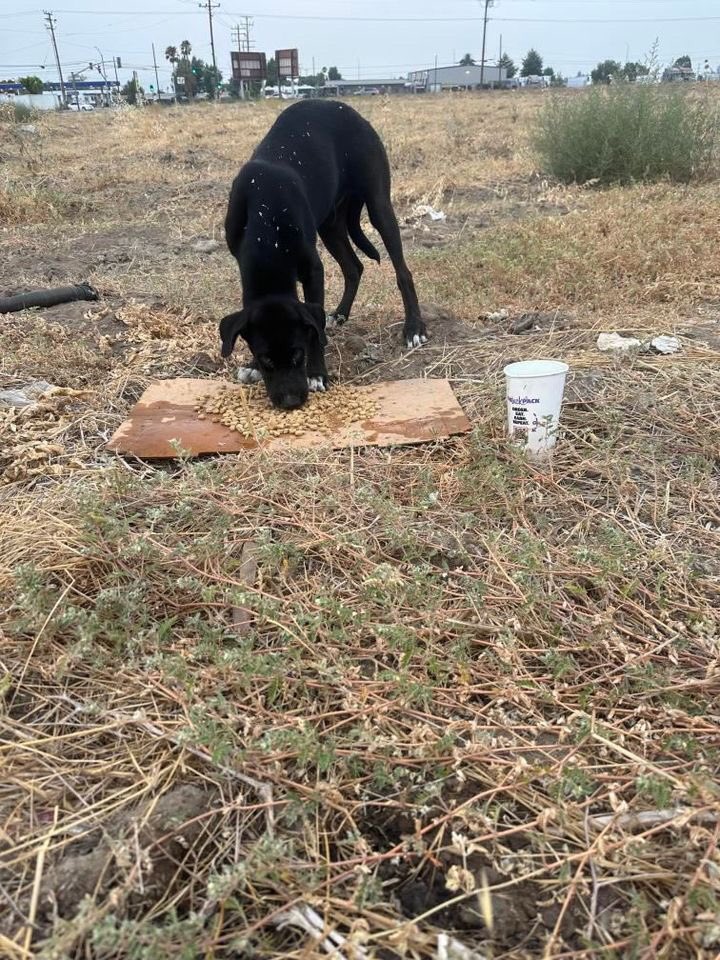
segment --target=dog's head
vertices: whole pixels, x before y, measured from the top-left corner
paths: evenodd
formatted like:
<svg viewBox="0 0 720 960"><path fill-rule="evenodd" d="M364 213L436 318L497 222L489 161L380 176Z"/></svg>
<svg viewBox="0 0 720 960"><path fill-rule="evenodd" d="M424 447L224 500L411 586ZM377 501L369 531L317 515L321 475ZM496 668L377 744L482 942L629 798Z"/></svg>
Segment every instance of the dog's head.
<svg viewBox="0 0 720 960"><path fill-rule="evenodd" d="M319 305L302 303L291 297L272 297L257 301L240 311L224 317L219 326L223 357L230 357L239 336L245 340L262 375L269 396L274 406L285 409L300 407L308 398L307 362L310 351L325 346L325 313Z"/></svg>

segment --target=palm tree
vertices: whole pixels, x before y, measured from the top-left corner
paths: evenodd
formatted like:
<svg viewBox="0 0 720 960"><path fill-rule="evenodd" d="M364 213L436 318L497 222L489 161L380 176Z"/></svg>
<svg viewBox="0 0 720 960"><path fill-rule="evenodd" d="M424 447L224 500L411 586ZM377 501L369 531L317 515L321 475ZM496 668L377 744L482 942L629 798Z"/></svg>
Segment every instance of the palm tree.
<svg viewBox="0 0 720 960"><path fill-rule="evenodd" d="M188 40L183 40L180 45L180 50L181 54L184 59L189 59L192 49L191 44Z"/></svg>
<svg viewBox="0 0 720 960"><path fill-rule="evenodd" d="M178 60L178 55L176 46L168 46L165 51L165 57L171 64L175 64Z"/></svg>

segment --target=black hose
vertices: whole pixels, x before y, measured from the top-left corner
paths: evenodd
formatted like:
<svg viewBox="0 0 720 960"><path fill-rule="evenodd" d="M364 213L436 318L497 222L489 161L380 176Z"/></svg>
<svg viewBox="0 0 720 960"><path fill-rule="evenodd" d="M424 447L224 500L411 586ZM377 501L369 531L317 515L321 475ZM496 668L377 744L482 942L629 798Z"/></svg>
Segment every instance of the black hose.
<svg viewBox="0 0 720 960"><path fill-rule="evenodd" d="M0 297L0 314L15 312L34 307L47 307L77 301L97 301L99 297L98 291L87 283L71 286L32 291L7 297Z"/></svg>

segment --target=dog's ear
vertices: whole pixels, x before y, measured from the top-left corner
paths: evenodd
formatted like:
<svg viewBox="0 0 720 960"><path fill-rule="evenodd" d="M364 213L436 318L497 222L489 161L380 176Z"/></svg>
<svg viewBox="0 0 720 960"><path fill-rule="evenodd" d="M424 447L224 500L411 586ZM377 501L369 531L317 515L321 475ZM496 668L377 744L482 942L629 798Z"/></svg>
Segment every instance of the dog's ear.
<svg viewBox="0 0 720 960"><path fill-rule="evenodd" d="M232 354L237 338L243 334L247 325L247 317L245 309L223 317L219 324L219 332L221 340L221 354L223 358L227 358Z"/></svg>
<svg viewBox="0 0 720 960"><path fill-rule="evenodd" d="M310 303L305 303L303 312L305 324L315 331L323 347L327 345L327 339L325 331L326 325L326 315L322 305Z"/></svg>

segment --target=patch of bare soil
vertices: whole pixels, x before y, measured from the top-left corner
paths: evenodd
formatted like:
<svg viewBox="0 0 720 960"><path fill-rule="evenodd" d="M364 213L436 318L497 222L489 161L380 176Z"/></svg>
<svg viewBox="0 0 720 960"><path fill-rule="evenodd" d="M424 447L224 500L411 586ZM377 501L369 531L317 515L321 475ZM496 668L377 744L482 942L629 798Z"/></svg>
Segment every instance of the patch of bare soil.
<svg viewBox="0 0 720 960"><path fill-rule="evenodd" d="M71 919L81 910L85 899L95 902L110 895L116 909L142 913L172 887L181 888L192 874L192 866L205 831L212 827L212 817L208 816L212 798L203 790L191 784L176 787L158 799L129 810L98 824L96 830L84 834L81 840L67 844L61 852L51 858L40 888L36 916L36 934L43 936L51 930L58 918ZM0 927L11 938L18 919L7 913ZM29 904L18 904L19 911L27 911Z"/></svg>
<svg viewBox="0 0 720 960"><path fill-rule="evenodd" d="M42 250L38 251L38 237L32 236L3 249L3 281L6 295L27 291L29 279L40 286L83 279L96 270L132 264L136 260L150 259L170 262L180 252L182 244L168 236L168 232L159 227L139 225L122 225L115 229L81 233L76 236L56 238L47 230L42 242ZM19 283L9 287L10 278L19 278Z"/></svg>
<svg viewBox="0 0 720 960"><path fill-rule="evenodd" d="M430 216L411 209L401 216L401 233L406 246L431 249L471 240L489 228L538 216L565 216L571 209L569 197L566 192L551 187L542 178L534 177L505 181L494 186L475 185L448 188L441 193L437 201L443 219L433 220Z"/></svg>

